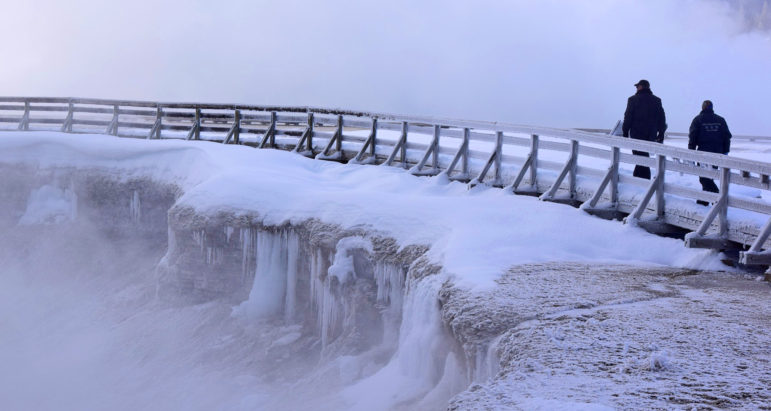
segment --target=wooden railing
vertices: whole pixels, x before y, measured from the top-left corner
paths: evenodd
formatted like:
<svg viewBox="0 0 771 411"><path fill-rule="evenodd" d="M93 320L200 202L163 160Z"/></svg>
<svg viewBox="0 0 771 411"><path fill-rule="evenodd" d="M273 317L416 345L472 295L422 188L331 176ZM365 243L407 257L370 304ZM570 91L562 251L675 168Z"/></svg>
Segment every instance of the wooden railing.
<svg viewBox="0 0 771 411"><path fill-rule="evenodd" d="M0 130L50 130L71 133L92 133L134 138L204 140L263 148L279 148L319 159L362 164L379 164L407 168L415 175L444 175L451 180L495 186L517 194L537 195L541 200L570 203L600 217L621 219L654 232L689 231L684 237L686 246L719 249L739 249L741 264L771 265L771 182L771 164L583 131L524 126L504 123L459 120L311 107L292 107L128 101L76 98L0 97ZM703 192L696 183L698 176L720 180L720 193ZM656 171L651 181L633 177L629 169L636 165L648 166ZM631 150L650 152L651 157L631 155ZM695 206L695 200L708 201L709 207Z"/></svg>

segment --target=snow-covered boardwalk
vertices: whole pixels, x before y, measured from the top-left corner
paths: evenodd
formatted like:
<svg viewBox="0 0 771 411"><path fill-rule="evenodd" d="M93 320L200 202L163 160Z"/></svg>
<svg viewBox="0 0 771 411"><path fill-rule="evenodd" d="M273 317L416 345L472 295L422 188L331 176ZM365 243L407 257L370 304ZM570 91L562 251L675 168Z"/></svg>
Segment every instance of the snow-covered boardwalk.
<svg viewBox="0 0 771 411"><path fill-rule="evenodd" d="M684 234L687 247L740 250L740 263L751 264L771 264L771 163L694 151L677 147L587 132L488 122L457 120L306 107L283 107L207 104L166 103L68 98L0 97L0 128L7 130L53 130L76 133L91 133L140 138L202 140L288 150L319 159L360 164L374 164L403 167L416 175L442 175L451 180L467 182L471 188L479 184L496 186L517 194L537 195L540 199L578 205L587 212L607 218L617 218L655 232ZM698 185L698 176L719 180L720 194L703 192ZM651 181L633 177L630 170L637 164L656 170ZM632 155L631 150L650 152L650 158ZM696 205L696 199L712 203L709 207Z"/></svg>

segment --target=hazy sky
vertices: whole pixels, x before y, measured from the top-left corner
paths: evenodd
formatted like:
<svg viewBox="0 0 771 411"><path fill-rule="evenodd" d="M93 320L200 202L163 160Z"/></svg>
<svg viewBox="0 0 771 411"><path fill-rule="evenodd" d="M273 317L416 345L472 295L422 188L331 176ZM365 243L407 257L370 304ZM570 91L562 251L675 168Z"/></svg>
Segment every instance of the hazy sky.
<svg viewBox="0 0 771 411"><path fill-rule="evenodd" d="M147 0L117 1L87 1L24 0L3 5L0 95L99 97L150 100L323 106L562 127L611 127L623 114L627 97L634 93L633 84L643 77L651 81L653 92L663 99L671 131L686 131L702 100L713 99L717 113L724 115L735 134L771 134L771 30L750 29L738 8L728 0L642 0L378 1L261 1L257 0L179 1Z"/></svg>

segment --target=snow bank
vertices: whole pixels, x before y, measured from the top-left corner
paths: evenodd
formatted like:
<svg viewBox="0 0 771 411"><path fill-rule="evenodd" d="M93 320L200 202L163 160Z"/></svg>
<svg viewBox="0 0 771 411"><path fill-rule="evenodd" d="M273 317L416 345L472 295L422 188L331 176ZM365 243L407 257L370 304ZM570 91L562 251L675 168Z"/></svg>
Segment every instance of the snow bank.
<svg viewBox="0 0 771 411"><path fill-rule="evenodd" d="M315 218L345 228L359 227L384 232L403 244L429 244L429 255L460 283L470 287L490 287L506 268L516 264L556 261L661 265L698 269L723 269L717 255L708 251L686 249L679 240L661 238L639 229L589 216L580 210L527 197L505 194L502 190L479 188L469 191L465 184L448 182L440 178L417 178L399 168L344 164L310 160L292 153L274 150L258 150L248 147L173 140L149 141L90 135L76 135L52 132L9 132L0 137L0 161L50 167L98 168L125 177L140 175L178 185L184 193L178 204L192 207L202 213L222 211L238 212L259 211L267 226Z"/></svg>

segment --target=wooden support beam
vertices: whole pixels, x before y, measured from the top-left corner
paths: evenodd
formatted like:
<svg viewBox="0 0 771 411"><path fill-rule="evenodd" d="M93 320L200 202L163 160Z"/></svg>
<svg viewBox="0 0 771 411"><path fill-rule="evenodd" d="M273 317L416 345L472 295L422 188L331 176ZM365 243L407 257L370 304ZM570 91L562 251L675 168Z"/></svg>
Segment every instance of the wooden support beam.
<svg viewBox="0 0 771 411"><path fill-rule="evenodd" d="M760 231L758 235L748 251L740 252L739 263L746 265L771 265L771 249L762 250L765 243L771 235L771 217L769 219Z"/></svg>
<svg viewBox="0 0 771 411"><path fill-rule="evenodd" d="M117 136L119 131L119 123L120 109L119 105L115 104L114 106L113 104L113 117L111 121L111 123L108 129L108 133L114 136Z"/></svg>
<svg viewBox="0 0 771 411"><path fill-rule="evenodd" d="M25 101L24 108L24 113L21 120L20 121L18 126L18 130L27 131L29 130L30 107L30 105L29 101Z"/></svg>
<svg viewBox="0 0 771 411"><path fill-rule="evenodd" d="M406 146L409 124L405 120L402 124L401 136L387 160L382 164L387 166L391 166L396 157L397 153L401 152L403 157L402 158L402 166L406 165L406 158L404 158L406 151L402 150L402 146Z"/></svg>
<svg viewBox="0 0 771 411"><path fill-rule="evenodd" d="M68 104L68 112L66 117L61 127L60 131L63 132L68 133L72 132L72 123L74 112L74 106L71 100ZM108 132L105 134L110 134L108 128Z"/></svg>
<svg viewBox="0 0 771 411"><path fill-rule="evenodd" d="M316 156L316 159L342 161L344 161L342 148L343 130L343 115L338 115L337 125L337 129L335 133L328 143L324 150ZM333 146L334 144L335 150L334 155L330 154Z"/></svg>
<svg viewBox="0 0 771 411"><path fill-rule="evenodd" d="M491 183L492 186L501 186L500 173L500 168L502 153L502 146L503 132L499 131L496 134L496 145L494 150L491 154L479 175L468 184L471 188L483 182L490 168L494 165L495 167L495 174L492 182Z"/></svg>
<svg viewBox="0 0 771 411"><path fill-rule="evenodd" d="M771 234L771 217L769 219L759 233L749 250L749 251L754 252L760 252L762 249L764 244L768 239Z"/></svg>
<svg viewBox="0 0 771 411"><path fill-rule="evenodd" d="M690 248L700 248L717 250L721 250L725 249L729 247L729 241L726 239L715 235L693 236L690 235L694 233L689 233L685 238L685 247Z"/></svg>
<svg viewBox="0 0 771 411"><path fill-rule="evenodd" d="M661 200L661 207L659 207L659 198L657 198L657 219L663 216L663 193L665 169L664 170L665 162L665 157L662 155L658 155L658 168L656 176L651 182L643 198L633 211L623 222L636 225L651 199L656 191L661 191L662 195ZM662 214L659 216L659 210L661 210Z"/></svg>
<svg viewBox="0 0 771 411"><path fill-rule="evenodd" d="M303 155L307 157L313 157L312 139L314 123L314 116L312 112L307 112L307 125L300 139L295 147L292 151L299 154Z"/></svg>
<svg viewBox="0 0 771 411"><path fill-rule="evenodd" d="M685 246L689 248L703 248L722 249L727 241L728 228L727 221L728 195L728 188L730 181L730 169L725 167L721 169L721 190L719 199L712 207L696 231L686 235L685 240ZM717 217L718 221L718 229L716 235L708 236L707 232L712 223Z"/></svg>
<svg viewBox="0 0 771 411"><path fill-rule="evenodd" d="M739 263L745 265L767 265L771 266L771 255L771 251L757 252L748 251L740 252ZM771 271L771 267L769 268Z"/></svg>
<svg viewBox="0 0 771 411"><path fill-rule="evenodd" d="M186 137L187 140L200 140L201 116L201 111L200 107L195 107L195 116L191 128Z"/></svg>
<svg viewBox="0 0 771 411"><path fill-rule="evenodd" d="M154 124L151 129L149 135L148 133L147 139L153 139L151 138L161 139L162 119L163 114L162 109L159 104L156 110L156 119Z"/></svg>
<svg viewBox="0 0 771 411"><path fill-rule="evenodd" d="M521 193L524 194L530 194L537 193L537 162L538 156L539 136L534 133L531 137L531 147L530 152L527 158L515 179L509 186L505 187L505 190L517 194ZM526 190L520 190L519 186L523 180L525 175L529 171L530 175L530 183L531 181L530 189Z"/></svg>
<svg viewBox="0 0 771 411"><path fill-rule="evenodd" d="M469 152L470 128L464 128L463 140L451 163L448 168L444 171L442 173L447 175L450 180L459 181L469 181L469 170L468 166L469 162ZM456 175L452 175L452 173L459 162L461 163L461 169L460 173Z"/></svg>
<svg viewBox="0 0 771 411"><path fill-rule="evenodd" d="M360 150L355 157L350 160L349 163L356 164L360 164L364 163L373 164L376 162L376 155L375 151L376 145L377 127L377 117L372 119L371 131L367 139ZM368 158L366 162L362 162L363 156L368 153Z"/></svg>
<svg viewBox="0 0 771 411"><path fill-rule="evenodd" d="M441 127L438 125L434 125L433 138L431 144L429 145L419 163L409 171L414 175L422 176L429 175L435 175L439 173L438 164L438 156L439 142L441 131ZM423 168L432 154L433 154L433 167L429 170L423 170Z"/></svg>
<svg viewBox="0 0 771 411"><path fill-rule="evenodd" d="M580 207L583 210L591 214L602 212L603 214L607 214L607 212L618 212L618 172L620 151L618 147L613 147L611 153L611 163L603 179L591 198ZM597 209L597 204L609 183L611 187L610 200L610 207L606 207L601 209Z"/></svg>
<svg viewBox="0 0 771 411"><path fill-rule="evenodd" d="M575 201L576 193L576 186L575 177L577 165L578 147L578 141L574 140L571 140L571 151L569 157L557 178L549 190L539 197L540 200L547 201L555 201L555 195L566 176L570 175L569 186L569 195L567 199L570 202Z"/></svg>
<svg viewBox="0 0 771 411"><path fill-rule="evenodd" d="M269 127L263 135L259 144L257 148L263 148L267 147L271 148L275 148L275 135L276 129L277 115L274 110L271 114L271 122Z"/></svg>

